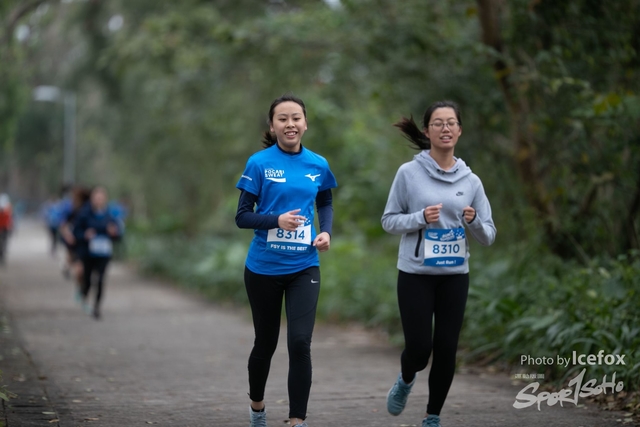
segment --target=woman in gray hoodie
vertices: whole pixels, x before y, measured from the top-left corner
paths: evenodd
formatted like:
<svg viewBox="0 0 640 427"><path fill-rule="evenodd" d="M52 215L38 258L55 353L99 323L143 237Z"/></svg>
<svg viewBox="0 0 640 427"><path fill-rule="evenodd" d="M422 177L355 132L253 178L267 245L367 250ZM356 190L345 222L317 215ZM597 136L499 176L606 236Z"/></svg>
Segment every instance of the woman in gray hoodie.
<svg viewBox="0 0 640 427"><path fill-rule="evenodd" d="M395 125L421 151L409 162L400 167L393 182L382 219L382 226L388 233L401 235L397 267L399 271L397 289L399 306L405 341L405 348L401 357L401 372L387 396L388 411L393 415L399 415L404 408L418 372L426 368L432 351L433 359L429 376L429 399L422 427L440 427L440 413L454 376L458 340L463 320L469 285L468 246L467 233L472 235L481 245L490 246L495 240L496 230L492 218L490 205L480 180L462 160L454 156L454 150L462 131L462 122L458 105L449 101L439 101L428 107L423 118L423 130L419 129L413 120L404 118Z"/></svg>

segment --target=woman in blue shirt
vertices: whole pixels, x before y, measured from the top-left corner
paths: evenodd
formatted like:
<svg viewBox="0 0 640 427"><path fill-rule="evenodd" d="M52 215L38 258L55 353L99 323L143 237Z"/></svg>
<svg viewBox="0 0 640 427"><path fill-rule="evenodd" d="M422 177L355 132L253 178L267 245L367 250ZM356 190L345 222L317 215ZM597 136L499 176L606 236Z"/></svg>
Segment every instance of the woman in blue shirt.
<svg viewBox="0 0 640 427"><path fill-rule="evenodd" d="M304 427L311 382L311 366L310 347L320 286L320 276L318 252L329 251L333 213L331 189L338 185L325 159L302 146L301 139L307 129L306 108L303 101L293 96L286 95L274 100L269 111L270 132L265 132L264 141L265 149L251 156L237 185L241 191L235 223L241 228L254 229L254 237L247 256L244 277L254 323L255 340L248 364L251 406L250 411L250 427L266 427L264 393L272 357L276 349L280 327L281 309L284 296L288 330L287 342L289 354L288 390L290 406L289 417L291 426ZM320 233L316 234L314 223L314 202L318 212Z"/></svg>

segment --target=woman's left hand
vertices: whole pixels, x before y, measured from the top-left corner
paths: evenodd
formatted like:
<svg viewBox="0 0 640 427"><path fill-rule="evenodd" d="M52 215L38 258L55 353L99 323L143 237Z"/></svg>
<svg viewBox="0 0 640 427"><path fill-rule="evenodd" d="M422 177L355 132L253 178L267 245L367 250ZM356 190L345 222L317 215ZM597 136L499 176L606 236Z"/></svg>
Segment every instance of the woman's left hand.
<svg viewBox="0 0 640 427"><path fill-rule="evenodd" d="M117 237L119 233L118 227L116 224L110 223L108 224L107 225L107 233L112 237Z"/></svg>
<svg viewBox="0 0 640 427"><path fill-rule="evenodd" d="M324 252L329 250L331 237L328 232L323 232L319 234L318 234L314 240L313 242L313 246L315 246L319 252Z"/></svg>
<svg viewBox="0 0 640 427"><path fill-rule="evenodd" d="M475 219L476 213L475 209L469 206L468 206L463 209L463 214L464 218L467 223L470 223Z"/></svg>

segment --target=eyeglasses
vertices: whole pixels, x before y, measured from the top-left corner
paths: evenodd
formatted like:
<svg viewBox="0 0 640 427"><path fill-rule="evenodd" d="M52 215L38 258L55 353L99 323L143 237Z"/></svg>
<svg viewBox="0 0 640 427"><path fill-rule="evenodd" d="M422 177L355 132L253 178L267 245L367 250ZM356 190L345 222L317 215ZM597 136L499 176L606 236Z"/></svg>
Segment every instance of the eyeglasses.
<svg viewBox="0 0 640 427"><path fill-rule="evenodd" d="M440 121L436 121L428 125L431 126L435 129L440 131L443 130L444 126L448 126L449 130L454 131L458 129L459 127L459 122L451 120L446 122Z"/></svg>

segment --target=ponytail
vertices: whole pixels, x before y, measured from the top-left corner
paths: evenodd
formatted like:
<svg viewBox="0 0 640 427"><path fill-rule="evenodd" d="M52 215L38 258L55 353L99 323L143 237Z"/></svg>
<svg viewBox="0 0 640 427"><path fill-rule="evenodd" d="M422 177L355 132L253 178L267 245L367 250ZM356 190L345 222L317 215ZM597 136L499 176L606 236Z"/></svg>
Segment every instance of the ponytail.
<svg viewBox="0 0 640 427"><path fill-rule="evenodd" d="M403 134L404 137L412 143L415 149L422 150L431 149L431 143L429 139L418 127L414 121L411 115L409 119L404 117L398 122L393 125L399 128ZM449 108L453 109L456 115L459 125L462 126L462 120L459 106L454 101L437 101L430 105L425 112L423 118L423 127L428 128L431 117L435 110L439 108Z"/></svg>
<svg viewBox="0 0 640 427"><path fill-rule="evenodd" d="M277 138L269 131L265 131L263 135L262 143L264 148L268 148L276 144L277 142Z"/></svg>
<svg viewBox="0 0 640 427"><path fill-rule="evenodd" d="M430 149L431 145L430 141L422 131L418 127L413 119L412 114L409 119L404 117L399 121L393 125L398 128L399 128L405 138L412 143L412 147L419 150L423 150Z"/></svg>

